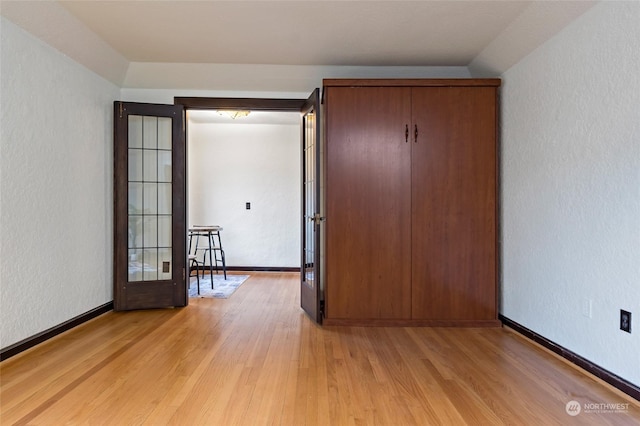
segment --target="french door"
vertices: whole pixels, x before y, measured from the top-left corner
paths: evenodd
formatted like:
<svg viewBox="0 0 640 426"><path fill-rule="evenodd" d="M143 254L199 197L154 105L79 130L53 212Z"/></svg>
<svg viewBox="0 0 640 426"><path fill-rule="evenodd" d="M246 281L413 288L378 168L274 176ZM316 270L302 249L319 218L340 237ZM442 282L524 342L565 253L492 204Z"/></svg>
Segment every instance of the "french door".
<svg viewBox="0 0 640 426"><path fill-rule="evenodd" d="M114 310L127 310L186 306L188 302L186 287L186 170L184 109L182 105L163 105L120 102L114 102Z"/></svg>
<svg viewBox="0 0 640 426"><path fill-rule="evenodd" d="M302 148L302 221L301 228L302 232L301 257L301 307L310 317L318 323L322 323L322 296L320 276L320 227L322 220L320 206L320 105L319 89L316 89L305 103L302 109L302 134L301 138Z"/></svg>
<svg viewBox="0 0 640 426"><path fill-rule="evenodd" d="M115 155L114 302L115 310L145 309L173 306L184 306L188 305L186 262L186 167L185 108L201 109L232 108L283 111L299 110L302 115L302 201L301 264L301 308L315 321L321 324L323 299L320 278L320 200L320 89L316 89L307 100L212 98L176 98L177 105L168 105L115 102Z"/></svg>

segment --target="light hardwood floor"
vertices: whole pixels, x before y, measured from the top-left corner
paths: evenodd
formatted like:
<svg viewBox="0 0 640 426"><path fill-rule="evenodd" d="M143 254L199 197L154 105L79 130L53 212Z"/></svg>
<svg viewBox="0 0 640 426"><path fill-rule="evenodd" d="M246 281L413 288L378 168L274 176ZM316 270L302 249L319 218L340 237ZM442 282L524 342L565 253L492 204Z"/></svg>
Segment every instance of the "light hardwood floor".
<svg viewBox="0 0 640 426"><path fill-rule="evenodd" d="M1 363L1 425L54 425L71 424L160 425L568 425L640 424L640 404L632 399L574 367L508 329L317 327L300 311L297 273L254 273L229 300L191 299L188 308L115 313L111 312ZM573 418L564 411L568 402L574 400L584 404L623 404L621 413L581 413Z"/></svg>

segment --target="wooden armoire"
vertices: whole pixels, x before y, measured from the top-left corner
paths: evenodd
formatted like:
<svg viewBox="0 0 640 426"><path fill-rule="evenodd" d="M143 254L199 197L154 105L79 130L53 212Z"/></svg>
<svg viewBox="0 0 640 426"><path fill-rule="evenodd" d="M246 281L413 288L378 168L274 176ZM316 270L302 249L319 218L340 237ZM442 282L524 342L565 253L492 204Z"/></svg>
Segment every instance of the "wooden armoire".
<svg viewBox="0 0 640 426"><path fill-rule="evenodd" d="M386 325L497 326L498 214L497 203L498 183L497 138L499 79L379 79L375 80L327 79L323 81L325 114L326 277L325 284L325 325Z"/></svg>

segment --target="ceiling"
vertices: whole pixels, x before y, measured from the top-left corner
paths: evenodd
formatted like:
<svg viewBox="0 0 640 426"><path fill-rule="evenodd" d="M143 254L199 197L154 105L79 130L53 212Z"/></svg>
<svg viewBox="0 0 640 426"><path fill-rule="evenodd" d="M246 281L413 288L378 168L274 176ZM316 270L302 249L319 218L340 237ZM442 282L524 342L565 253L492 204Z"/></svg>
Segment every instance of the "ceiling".
<svg viewBox="0 0 640 426"><path fill-rule="evenodd" d="M63 0L29 1L1 0L1 14L106 78L123 86L144 86L146 78L155 73L174 74L185 73L188 65L195 75L215 72L235 74L247 68L220 68L229 64L242 65L317 67L463 67L497 76L586 11L595 2L573 1L401 1L342 0L338 1L299 0L295 1L245 1L187 0L137 1ZM185 82L171 75L172 83L160 81L146 84L187 87ZM273 68L274 80L283 69ZM137 71L143 78L136 78Z"/></svg>
<svg viewBox="0 0 640 426"><path fill-rule="evenodd" d="M528 6L529 2L448 1L208 1L88 1L60 1L61 5L132 62L163 62L308 65L356 65L379 66L399 64L417 66L433 65L465 66Z"/></svg>

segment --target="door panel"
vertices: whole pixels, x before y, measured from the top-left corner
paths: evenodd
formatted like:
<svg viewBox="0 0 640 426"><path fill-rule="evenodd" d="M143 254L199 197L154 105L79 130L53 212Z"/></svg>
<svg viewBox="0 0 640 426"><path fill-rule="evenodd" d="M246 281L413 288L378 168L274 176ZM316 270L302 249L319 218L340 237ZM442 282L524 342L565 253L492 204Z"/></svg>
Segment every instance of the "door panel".
<svg viewBox="0 0 640 426"><path fill-rule="evenodd" d="M184 115L182 106L114 102L114 198L115 202L114 247L114 304L116 310L146 309L173 306L183 306L187 305L185 270L186 261L185 196L185 168Z"/></svg>
<svg viewBox="0 0 640 426"><path fill-rule="evenodd" d="M302 232L301 293L301 306L308 315L318 323L322 323L322 296L320 278L320 228L321 224L320 211L320 113L319 90L316 89L302 108L302 133L301 137L302 145L302 221L301 228Z"/></svg>
<svg viewBox="0 0 640 426"><path fill-rule="evenodd" d="M412 173L413 177L412 204L412 262L413 294L412 315L414 319L463 320L496 320L496 144L496 125L495 89L474 87L430 87L412 89L412 109L413 121L419 130L417 139L412 145Z"/></svg>
<svg viewBox="0 0 640 426"><path fill-rule="evenodd" d="M407 132L410 124L410 88L396 87L327 87L325 93L327 117L326 170L326 235L327 289L326 318L335 319L409 319L411 315L411 188L411 146Z"/></svg>

